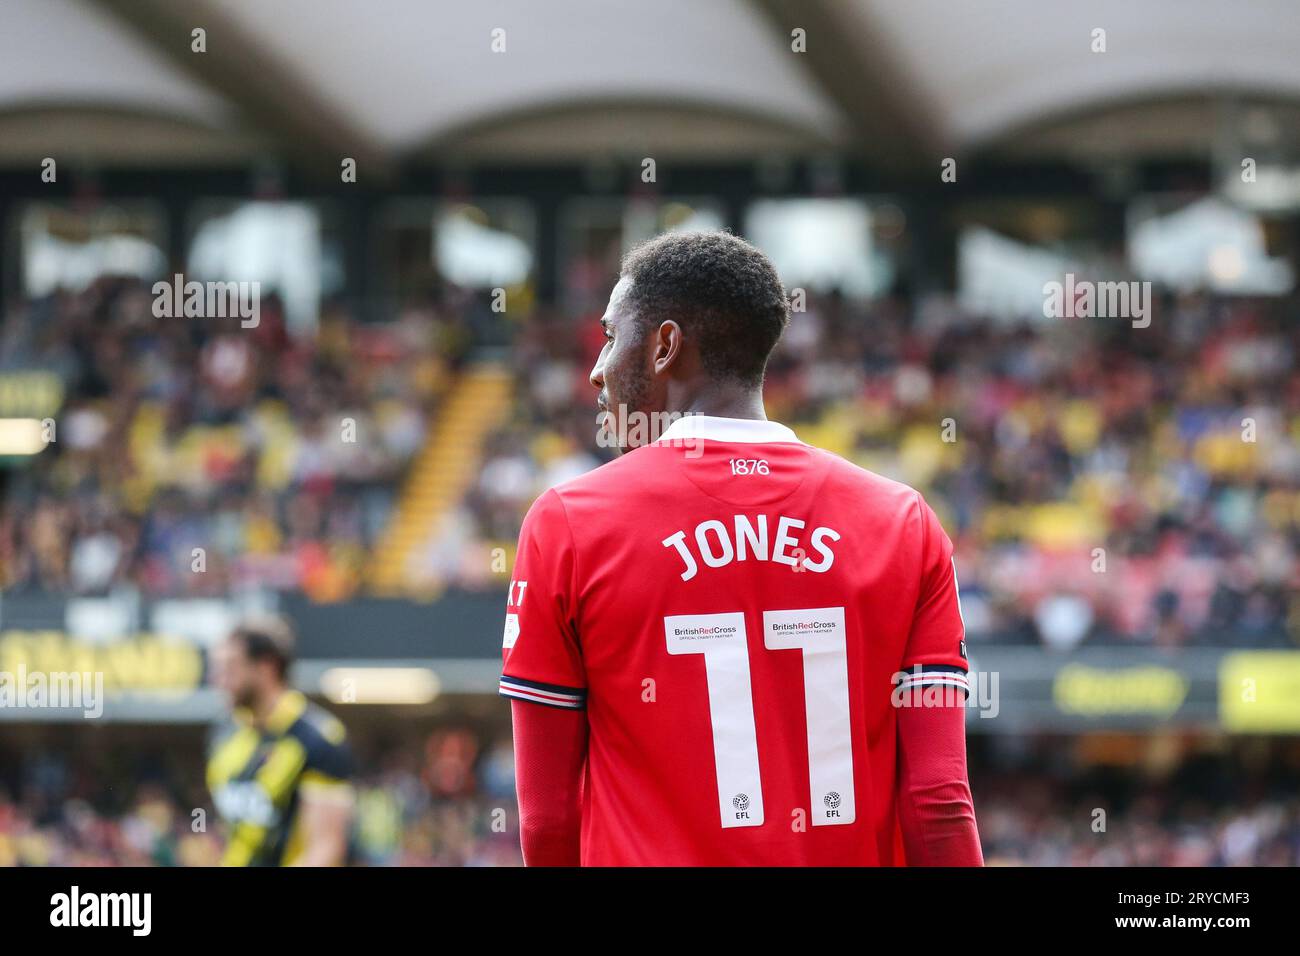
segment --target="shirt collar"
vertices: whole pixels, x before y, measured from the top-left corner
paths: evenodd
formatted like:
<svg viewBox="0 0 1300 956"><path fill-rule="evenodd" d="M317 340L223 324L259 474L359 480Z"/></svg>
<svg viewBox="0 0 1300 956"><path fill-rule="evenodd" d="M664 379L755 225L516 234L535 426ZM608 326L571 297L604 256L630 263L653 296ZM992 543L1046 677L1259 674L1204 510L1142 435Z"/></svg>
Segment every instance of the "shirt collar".
<svg viewBox="0 0 1300 956"><path fill-rule="evenodd" d="M306 711L307 699L300 691L286 688L281 694L260 729L275 735L282 735ZM257 726L251 711L245 708L237 708L234 713L235 719L242 724Z"/></svg>
<svg viewBox="0 0 1300 956"><path fill-rule="evenodd" d="M656 443L695 439L742 443L761 443L782 442L803 444L790 428L780 423L766 420L740 419L691 414L687 414L673 422L662 434Z"/></svg>

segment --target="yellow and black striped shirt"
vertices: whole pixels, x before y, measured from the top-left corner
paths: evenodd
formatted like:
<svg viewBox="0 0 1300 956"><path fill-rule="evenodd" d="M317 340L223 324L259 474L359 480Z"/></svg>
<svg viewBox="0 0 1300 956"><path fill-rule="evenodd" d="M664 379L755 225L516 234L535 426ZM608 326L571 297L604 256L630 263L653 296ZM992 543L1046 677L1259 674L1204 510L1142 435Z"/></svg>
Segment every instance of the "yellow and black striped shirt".
<svg viewBox="0 0 1300 956"><path fill-rule="evenodd" d="M350 797L351 759L343 726L333 715L309 702L301 692L285 691L262 726L256 725L246 712L236 711L232 722L218 731L208 760L207 781L217 812L228 826L228 842L221 864L233 866L293 865L303 850L300 828L300 794L313 789L344 800Z"/></svg>

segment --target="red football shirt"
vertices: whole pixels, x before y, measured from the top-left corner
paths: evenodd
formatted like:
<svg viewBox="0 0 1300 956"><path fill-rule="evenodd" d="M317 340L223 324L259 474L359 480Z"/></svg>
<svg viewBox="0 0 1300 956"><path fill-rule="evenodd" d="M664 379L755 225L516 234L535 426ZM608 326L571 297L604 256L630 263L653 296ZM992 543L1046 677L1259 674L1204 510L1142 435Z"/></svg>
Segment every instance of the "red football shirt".
<svg viewBox="0 0 1300 956"><path fill-rule="evenodd" d="M891 701L899 691L935 684L965 688L967 668L951 543L919 493L799 441L791 430L777 423L693 416L676 421L659 440L541 495L524 520L508 602L501 694L539 704L588 710L589 750L583 790L581 857L583 865L901 865L896 806L896 710Z"/></svg>

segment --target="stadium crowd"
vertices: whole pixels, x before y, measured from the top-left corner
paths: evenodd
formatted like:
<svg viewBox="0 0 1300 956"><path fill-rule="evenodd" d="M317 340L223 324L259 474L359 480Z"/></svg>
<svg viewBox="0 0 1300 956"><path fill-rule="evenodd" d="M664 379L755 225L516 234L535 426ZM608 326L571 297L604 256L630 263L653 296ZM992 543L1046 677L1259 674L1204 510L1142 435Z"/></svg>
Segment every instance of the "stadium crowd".
<svg viewBox="0 0 1300 956"><path fill-rule="evenodd" d="M367 552L382 529L406 465L421 446L430 416L468 342L458 315L428 307L407 309L390 325L358 324L341 306L326 307L314 334L290 336L277 299L262 301L257 327L242 329L237 318L155 318L149 286L134 280L104 278L79 292L66 291L26 302L6 316L0 348L0 371L40 369L58 376L65 399L54 440L29 468L8 471L0 522L0 585L4 590L99 595L127 585L148 596L224 596L251 583L302 591L324 601L347 597L359 587Z"/></svg>
<svg viewBox="0 0 1300 956"><path fill-rule="evenodd" d="M987 865L1073 866L1300 866L1300 806L1294 780L1276 762L1266 774L1253 774L1220 759L1204 763L1190 758L1162 780L1139 784L1133 776L1098 769L1059 773L1039 760L1021 767L976 758L971 781ZM47 755L24 765L24 773L0 785L0 866L67 865L211 866L220 859L221 835L205 795L175 783L194 776L163 771L164 760L146 768L137 753L129 773L104 788L102 775L127 764ZM483 738L462 729L433 734L419 751L404 750L366 761L370 769L357 783L352 864L366 866L492 866L521 864L511 751L508 739ZM202 829L196 828L197 808L204 812Z"/></svg>
<svg viewBox="0 0 1300 956"><path fill-rule="evenodd" d="M1287 315L1294 301L1164 296L1148 329L1121 320L1069 319L1003 324L967 316L949 300L914 302L892 297L867 306L831 294L796 312L768 372L768 414L793 426L802 439L922 490L955 541L966 628L973 639L1069 648L1083 641L1178 646L1200 643L1290 647L1300 642L1300 381L1295 374L1300 331ZM512 545L524 512L541 490L610 456L598 443L595 394L586 377L603 340L594 313L572 322L541 314L523 329L514 353L521 390L514 420L496 436L459 526L464 548Z"/></svg>
<svg viewBox="0 0 1300 956"><path fill-rule="evenodd" d="M1171 738L1099 735L1095 736L971 739L971 780L986 863L1041 866L1295 866L1300 863L1300 806L1295 745L1288 741Z"/></svg>
<svg viewBox="0 0 1300 956"><path fill-rule="evenodd" d="M90 751L69 746L23 755L9 754L0 777L0 866L213 866L222 858L222 830L203 785L200 767L184 765L201 755L201 746L164 749L142 745ZM511 745L508 737L490 740L463 729L448 729L385 753L367 753L362 762L366 769L355 781L355 809L349 863L364 866L497 866L521 864Z"/></svg>
<svg viewBox="0 0 1300 956"><path fill-rule="evenodd" d="M923 490L955 540L967 628L972 638L1070 648L1081 641L1294 647L1300 640L1300 382L1294 374L1300 331L1286 320L1287 300L1165 295L1148 329L1096 318L1003 323L968 316L949 300L888 297L866 305L831 293L796 312L769 371L768 414L793 425L804 439ZM148 596L226 595L248 584L301 590L320 601L356 594L405 472L473 339L472 316L444 301L403 311L392 324L359 324L341 306L326 307L314 335L289 335L274 298L263 304L259 327L243 331L231 320L154 318L147 287L132 280L101 279L86 289L29 301L8 316L0 346L0 368L56 371L67 397L55 443L30 468L9 472L0 519L0 583L5 589L95 595L129 584ZM600 444L589 370L603 339L594 312L576 318L539 306L518 323L510 358L519 386L513 420L489 438L478 478L429 553L449 557L434 573L463 588L500 587L486 556L494 546L512 549L523 514L540 491L611 457Z"/></svg>

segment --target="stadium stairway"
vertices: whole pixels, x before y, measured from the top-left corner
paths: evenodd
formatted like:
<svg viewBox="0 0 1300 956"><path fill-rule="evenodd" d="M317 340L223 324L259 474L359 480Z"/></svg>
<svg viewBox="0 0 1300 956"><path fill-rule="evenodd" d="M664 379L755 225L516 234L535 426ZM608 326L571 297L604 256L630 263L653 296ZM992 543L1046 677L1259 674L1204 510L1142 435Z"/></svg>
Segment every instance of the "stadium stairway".
<svg viewBox="0 0 1300 956"><path fill-rule="evenodd" d="M486 361L469 367L455 384L415 460L384 533L374 551L368 573L371 592L381 596L431 596L437 589L437 582L415 580L408 570L411 556L435 535L443 518L462 498L479 468L485 439L510 413L512 397L512 379L506 367Z"/></svg>

